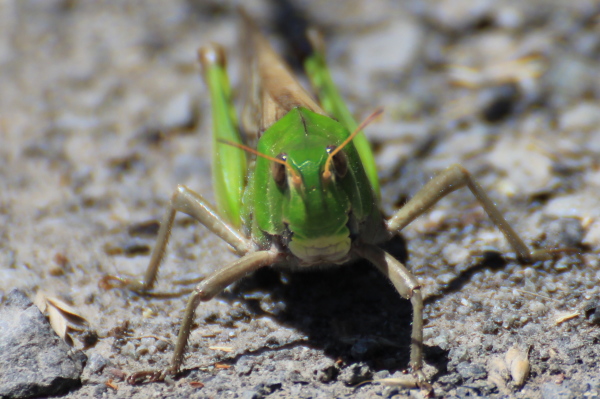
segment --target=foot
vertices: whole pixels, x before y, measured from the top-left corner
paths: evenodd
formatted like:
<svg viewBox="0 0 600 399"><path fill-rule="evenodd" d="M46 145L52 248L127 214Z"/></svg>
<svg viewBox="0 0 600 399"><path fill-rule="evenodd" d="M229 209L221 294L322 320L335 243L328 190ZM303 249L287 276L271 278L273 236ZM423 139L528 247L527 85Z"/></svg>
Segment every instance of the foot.
<svg viewBox="0 0 600 399"><path fill-rule="evenodd" d="M119 276L111 275L106 275L101 278L98 284L101 289L108 290L116 288L128 289L141 294L147 292L143 282Z"/></svg>

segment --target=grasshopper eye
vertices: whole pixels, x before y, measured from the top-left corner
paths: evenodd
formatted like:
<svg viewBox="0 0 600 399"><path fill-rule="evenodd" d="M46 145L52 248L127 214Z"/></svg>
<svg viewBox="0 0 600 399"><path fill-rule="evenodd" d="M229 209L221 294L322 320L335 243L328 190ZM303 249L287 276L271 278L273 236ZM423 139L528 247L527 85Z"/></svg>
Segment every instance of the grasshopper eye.
<svg viewBox="0 0 600 399"><path fill-rule="evenodd" d="M332 158L332 165L334 170L337 177L342 178L347 174L348 170L348 159L343 151L338 151ZM336 149L336 146L328 146L326 150L329 155L332 152Z"/></svg>
<svg viewBox="0 0 600 399"><path fill-rule="evenodd" d="M283 189L286 185L287 181L286 174L286 167L284 163L272 162L271 165L271 173L275 182L280 189ZM287 159L287 155L284 153L280 153L276 158L285 162Z"/></svg>

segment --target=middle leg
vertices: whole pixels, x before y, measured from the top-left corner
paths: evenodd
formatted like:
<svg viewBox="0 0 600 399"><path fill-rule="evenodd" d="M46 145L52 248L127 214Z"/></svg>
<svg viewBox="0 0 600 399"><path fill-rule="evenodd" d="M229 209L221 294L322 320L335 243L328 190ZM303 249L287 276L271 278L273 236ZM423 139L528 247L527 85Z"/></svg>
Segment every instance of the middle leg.
<svg viewBox="0 0 600 399"><path fill-rule="evenodd" d="M140 293L148 293L154 286L156 282L160 265L163 259L177 212L185 213L198 221L229 244L237 254L243 255L252 251L254 247L250 239L243 236L236 228L231 225L201 196L183 185L179 185L173 194L161 223L157 239L143 280L139 281L134 279L117 276L104 276L102 283L106 286L111 288L118 287L127 288ZM162 297L177 296L177 294L157 294Z"/></svg>
<svg viewBox="0 0 600 399"><path fill-rule="evenodd" d="M387 222L387 227L390 232L396 232L401 230L414 220L414 219L428 210L442 198L460 188L467 186L482 206L492 221L502 232L517 255L518 260L525 263L530 263L540 260L545 260L550 257L550 253L544 250L536 251L531 251L505 219L494 203L466 169L459 165L455 164L442 172L431 180L406 204Z"/></svg>

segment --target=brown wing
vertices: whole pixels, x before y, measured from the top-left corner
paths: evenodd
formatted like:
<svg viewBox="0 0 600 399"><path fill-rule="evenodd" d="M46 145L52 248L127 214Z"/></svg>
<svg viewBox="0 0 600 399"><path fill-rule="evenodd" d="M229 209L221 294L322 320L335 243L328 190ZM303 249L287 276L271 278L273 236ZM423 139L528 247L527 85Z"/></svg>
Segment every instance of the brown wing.
<svg viewBox="0 0 600 399"><path fill-rule="evenodd" d="M275 52L249 16L242 9L240 13L243 21L242 40L243 50L249 60L244 68L248 68L249 88L249 101L257 102L258 129L261 133L295 107L304 107L317 113L327 115L303 87L298 82L287 65ZM243 118L250 117L251 107L245 109Z"/></svg>

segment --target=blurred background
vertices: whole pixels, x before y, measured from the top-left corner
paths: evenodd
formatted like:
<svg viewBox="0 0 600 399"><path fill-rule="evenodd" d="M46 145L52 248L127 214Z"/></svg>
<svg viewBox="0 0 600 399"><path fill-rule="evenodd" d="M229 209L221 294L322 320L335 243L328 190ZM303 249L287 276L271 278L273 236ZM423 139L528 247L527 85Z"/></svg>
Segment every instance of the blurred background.
<svg viewBox="0 0 600 399"><path fill-rule="evenodd" d="M598 299L600 221L600 4L596 1L509 0L367 1L168 1L4 0L0 6L0 298L17 287L33 298L38 290L59 297L78 309L101 339L84 353L124 372L167 366L186 297L166 300L146 299L119 290L105 291L97 286L103 274L143 275L166 204L177 184L183 184L213 200L210 176L210 106L196 60L196 48L211 41L221 43L227 49L230 77L237 92L242 82L237 7L242 4L301 77L302 33L308 25L324 33L332 75L358 120L384 105L384 118L367 129L380 170L385 212L390 215L437 173L453 163L460 163L474 174L529 246L536 248L571 248L577 251L537 265L519 265L500 232L491 223L468 191L454 193L405 229L394 250L422 282L426 303L426 369L438 394L447 397L578 397L599 395L600 329L588 318ZM114 376L106 371L84 373L83 386L67 395L226 397L405 397L409 391L373 385L352 389L360 381L394 376L407 367L411 304L399 299L387 281L368 265L360 264L340 270L296 275L263 272L199 308L185 375L173 385L153 384L133 388L117 380L118 391L103 384ZM161 274L159 290L170 290L174 280L206 274L235 259L226 246L189 218L179 216ZM529 351L532 372L523 388L495 374L490 362L515 346ZM119 341L109 332L126 321L132 337L163 336L169 346L151 338ZM229 352L209 348L226 346ZM189 382L202 381L203 389Z"/></svg>

